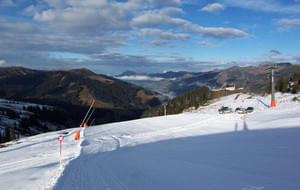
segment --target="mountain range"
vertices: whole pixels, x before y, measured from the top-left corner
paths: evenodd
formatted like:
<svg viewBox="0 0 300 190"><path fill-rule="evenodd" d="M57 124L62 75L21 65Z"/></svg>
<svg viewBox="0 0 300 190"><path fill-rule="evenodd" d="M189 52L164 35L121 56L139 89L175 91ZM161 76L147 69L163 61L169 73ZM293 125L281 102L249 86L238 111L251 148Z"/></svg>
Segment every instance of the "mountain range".
<svg viewBox="0 0 300 190"><path fill-rule="evenodd" d="M55 106L60 107L67 118L71 118L76 121L77 125L83 117L93 99L95 100L94 108L96 108L94 115L98 119L98 123L104 123L138 118L145 110L160 103L156 97L156 93L133 84L128 83L108 76L96 74L86 69L77 69L65 71L63 70L43 71L35 70L19 67L0 67L0 98L23 101Z"/></svg>
<svg viewBox="0 0 300 190"><path fill-rule="evenodd" d="M145 88L151 90L155 91L161 94L162 98L172 98L190 90L197 88L201 86L205 85L211 88L220 88L227 84L234 84L236 88L246 88L254 92L258 93L262 93L267 85L270 81L270 75L271 73L270 66L275 64L261 64L257 66L253 66L241 67L237 66L222 70L217 69L215 70L204 72L172 72L172 71L161 73L154 73L150 74L140 73L136 73L131 71L127 71L121 74L116 76L116 78L130 82L136 84ZM288 63L279 63L274 65L277 65L275 79L277 79L281 76L289 76L295 72L300 72L300 65Z"/></svg>
<svg viewBox="0 0 300 190"><path fill-rule="evenodd" d="M77 69L66 71L42 71L34 70L18 67L9 67L5 68L0 68L0 83L1 87L0 94L1 98L9 98L25 100L30 100L34 99L42 101L43 100L59 102L69 102L76 105L89 105L92 99L95 99L95 103L94 107L99 108L114 108L118 109L123 108L146 108L151 106L151 102L155 97L155 93L132 84L103 75L96 74L86 69Z"/></svg>
<svg viewBox="0 0 300 190"><path fill-rule="evenodd" d="M94 98L95 102L94 106L96 109L94 113L98 123L103 123L133 119L138 118L142 115L144 111L160 104L158 97L163 101L172 98L189 91L205 85L211 88L219 88L227 84L235 84L235 88L246 88L254 92L263 92L266 87L270 82L270 64L262 64L258 66L239 67L237 66L222 70L215 70L204 72L185 72L187 71L157 73L147 74L128 71L114 77L116 78L94 73L86 69L41 71L19 67L0 67L0 98L12 100L16 100L60 107L63 114L64 112L65 118L71 118L71 121L65 121L65 123L74 123L78 124ZM277 81L280 76L289 76L295 72L300 73L300 65L287 63L278 63L275 78ZM72 128L75 124L70 124Z"/></svg>

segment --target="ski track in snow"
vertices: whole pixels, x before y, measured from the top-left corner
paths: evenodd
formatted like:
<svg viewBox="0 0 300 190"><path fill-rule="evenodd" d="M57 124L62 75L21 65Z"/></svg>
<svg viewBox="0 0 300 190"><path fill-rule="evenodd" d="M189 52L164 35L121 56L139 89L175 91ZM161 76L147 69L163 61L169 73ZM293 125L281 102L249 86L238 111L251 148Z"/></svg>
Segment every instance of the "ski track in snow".
<svg viewBox="0 0 300 190"><path fill-rule="evenodd" d="M57 190L64 189L69 190L93 189L118 190L141 189L145 190L160 189L199 189L276 190L296 190L300 185L300 163L300 141L298 137L300 133L300 104L291 100L296 95L276 94L278 107L270 109L268 103L271 97L261 97L244 94L240 94L235 100L236 94L224 97L195 113L186 113L164 117L147 118L118 123L108 124L86 128L81 134L81 139L78 143L73 140L77 129L69 129L63 144L63 163L61 168L59 167L57 139L59 132L55 132L22 139L20 144L12 145L6 148L0 149L0 186L6 189L34 189ZM236 113L220 115L216 110L222 106L228 106L232 108L253 106L255 111L244 116ZM13 176L18 176L20 182L12 185Z"/></svg>

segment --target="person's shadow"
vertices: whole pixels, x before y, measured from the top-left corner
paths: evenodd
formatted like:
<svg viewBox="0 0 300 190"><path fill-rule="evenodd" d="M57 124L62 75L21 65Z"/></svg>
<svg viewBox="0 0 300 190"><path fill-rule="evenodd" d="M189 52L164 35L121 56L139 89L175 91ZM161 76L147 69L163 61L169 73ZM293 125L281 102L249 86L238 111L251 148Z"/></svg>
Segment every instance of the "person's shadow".
<svg viewBox="0 0 300 190"><path fill-rule="evenodd" d="M243 131L249 131L248 126L245 120L243 122ZM236 122L234 127L234 131L237 132L238 132L238 122Z"/></svg>
<svg viewBox="0 0 300 190"><path fill-rule="evenodd" d="M249 131L248 126L245 120L244 119L243 126L243 131L248 131L248 129Z"/></svg>

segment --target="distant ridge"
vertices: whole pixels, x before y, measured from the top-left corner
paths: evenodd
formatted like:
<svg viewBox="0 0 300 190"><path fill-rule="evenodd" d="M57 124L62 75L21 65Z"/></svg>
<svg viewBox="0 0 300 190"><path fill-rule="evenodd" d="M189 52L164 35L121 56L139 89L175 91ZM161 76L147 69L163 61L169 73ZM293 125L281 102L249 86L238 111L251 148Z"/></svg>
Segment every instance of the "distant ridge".
<svg viewBox="0 0 300 190"><path fill-rule="evenodd" d="M155 73L145 75L149 78L154 77L159 77L163 79L158 81L148 80L135 80L137 81L131 80L130 82L134 83L143 87L151 90L156 91L170 98L177 96L186 92L204 85L213 88L219 88L226 84L230 83L234 83L236 88L246 88L254 92L260 93L264 91L265 88L270 81L270 69L269 71L270 64L276 64L278 67L277 71L276 80L281 76L289 76L295 72L300 72L300 65L283 62L284 63L263 63L257 66L248 66L246 67L236 66L226 69L221 70L217 69L211 71L203 72L187 72L183 71L177 72ZM139 75L136 72L135 75Z"/></svg>
<svg viewBox="0 0 300 190"><path fill-rule="evenodd" d="M143 108L145 109L150 106L149 104L155 97L155 93L132 84L131 84L103 75L96 74L89 70L84 68L65 71L58 70L52 71L41 71L18 67L0 67L0 79L1 91L0 95L2 98L13 99L30 100L34 99L41 100L49 99L49 100L66 102L78 105L88 105L92 98L96 101L95 106L98 108Z"/></svg>
<svg viewBox="0 0 300 190"><path fill-rule="evenodd" d="M97 108L94 117L98 119L98 123L104 123L116 121L122 121L132 119L139 118L143 111L160 103L155 93L133 84L128 83L108 76L96 74L89 70L84 68L68 70L59 70L43 71L35 70L19 67L0 67L0 98L50 105L59 107L64 112L67 119L71 119L78 123L82 118L88 107L91 103L92 99L95 99L94 107Z"/></svg>

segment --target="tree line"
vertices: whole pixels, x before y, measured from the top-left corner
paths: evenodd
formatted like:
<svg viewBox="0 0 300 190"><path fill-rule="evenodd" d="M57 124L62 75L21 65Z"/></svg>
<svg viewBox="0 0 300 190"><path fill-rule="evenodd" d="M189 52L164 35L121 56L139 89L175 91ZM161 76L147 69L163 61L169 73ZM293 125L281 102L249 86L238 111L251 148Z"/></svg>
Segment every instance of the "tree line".
<svg viewBox="0 0 300 190"><path fill-rule="evenodd" d="M8 109L9 108L0 107L0 143L2 143L17 139L21 136L28 136L50 131L54 130L49 128L48 123L56 126L57 131L62 124L62 118L61 112L54 108L46 106L23 106L20 110Z"/></svg>
<svg viewBox="0 0 300 190"><path fill-rule="evenodd" d="M275 90L279 92L285 93L289 92L292 93L296 93L300 91L300 73L294 73L289 76L280 76L276 81L275 86ZM266 87L265 90L266 93L271 93L271 80Z"/></svg>
<svg viewBox="0 0 300 190"><path fill-rule="evenodd" d="M187 92L172 99L166 102L166 111L168 115L181 113L183 110L188 108L193 107L197 108L207 102L211 95L211 93L208 87L204 86ZM160 116L164 115L164 105L162 104L146 111L143 113L142 117L147 117Z"/></svg>

